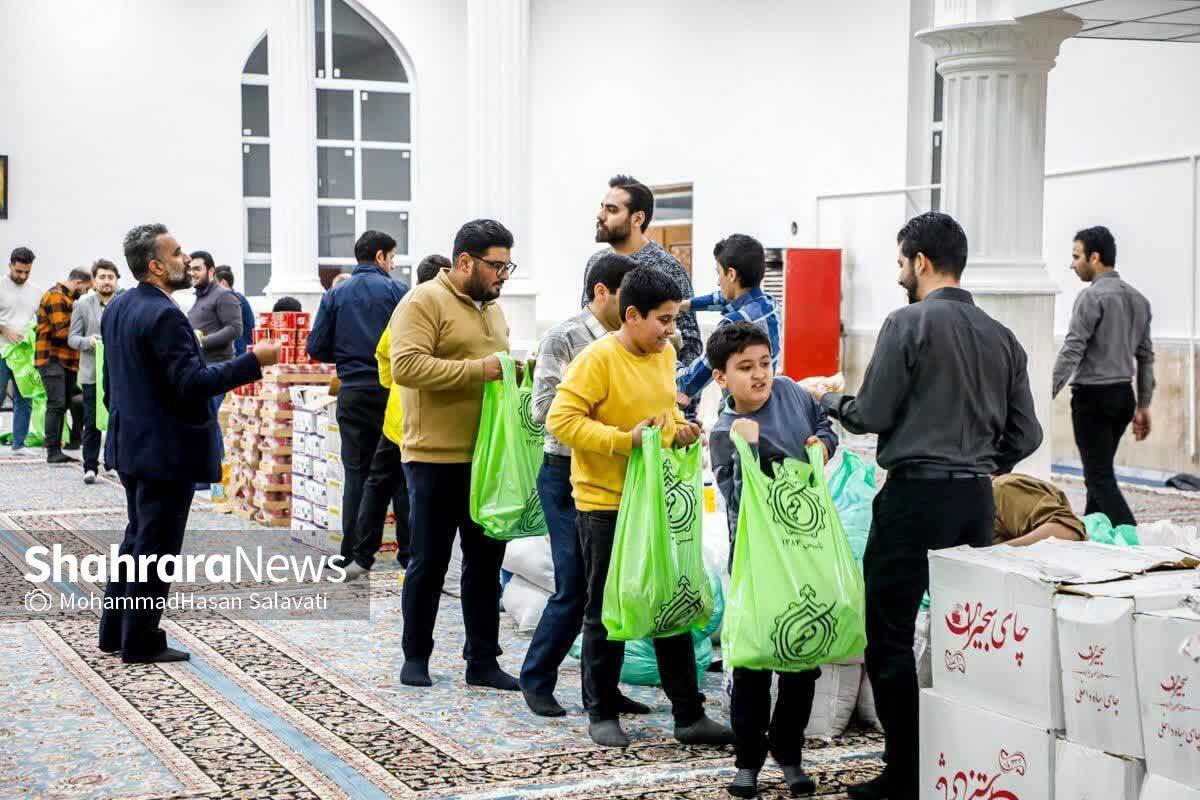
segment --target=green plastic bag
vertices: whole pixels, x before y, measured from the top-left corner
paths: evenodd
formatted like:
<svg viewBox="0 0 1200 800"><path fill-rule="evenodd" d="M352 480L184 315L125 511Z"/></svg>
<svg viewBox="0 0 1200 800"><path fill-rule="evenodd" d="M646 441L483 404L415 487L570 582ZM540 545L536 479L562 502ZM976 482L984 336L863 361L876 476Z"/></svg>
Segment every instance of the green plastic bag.
<svg viewBox="0 0 1200 800"><path fill-rule="evenodd" d="M1118 546L1138 546L1140 542L1135 526L1127 525L1112 526L1110 519L1101 511L1082 517L1089 541Z"/></svg>
<svg viewBox="0 0 1200 800"><path fill-rule="evenodd" d="M708 625L713 613L714 601L702 558L702 466L699 442L683 449L663 449L657 427L643 428L641 446L631 454L618 515L610 565L604 590L602 618L611 640L631 640L667 637Z"/></svg>
<svg viewBox="0 0 1200 800"><path fill-rule="evenodd" d="M45 393L40 374L35 367L36 333L36 322L31 321L23 341L6 343L0 350L0 358L4 359L22 396L31 400Z"/></svg>
<svg viewBox="0 0 1200 800"><path fill-rule="evenodd" d="M96 341L95 346L96 392L95 424L98 431L108 431L108 410L105 400L103 374L104 364L104 347L102 341Z"/></svg>
<svg viewBox="0 0 1200 800"><path fill-rule="evenodd" d="M532 377L528 368L521 386L517 383L515 363L508 353L498 353L502 370L502 380L485 383L478 434L472 460L469 508L471 516L490 538L505 541L523 537L547 535L548 531L536 486L545 435L544 427L534 422L531 415Z"/></svg>
<svg viewBox="0 0 1200 800"><path fill-rule="evenodd" d="M743 489L722 643L725 659L729 666L792 672L860 656L865 649L864 584L823 476L823 448L819 443L808 449L809 464L790 458L775 466L773 479L764 474L752 451L741 435L731 435L740 456Z"/></svg>
<svg viewBox="0 0 1200 800"><path fill-rule="evenodd" d="M877 491L875 464L865 461L858 454L842 449L842 459L837 469L828 481L834 504L855 558L861 568L872 521L872 504Z"/></svg>

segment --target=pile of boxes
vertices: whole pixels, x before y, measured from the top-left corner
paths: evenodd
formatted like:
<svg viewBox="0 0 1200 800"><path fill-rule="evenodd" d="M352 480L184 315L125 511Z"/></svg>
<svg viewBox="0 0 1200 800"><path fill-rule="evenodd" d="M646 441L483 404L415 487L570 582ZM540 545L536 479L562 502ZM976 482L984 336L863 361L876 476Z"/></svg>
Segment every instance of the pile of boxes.
<svg viewBox="0 0 1200 800"><path fill-rule="evenodd" d="M1180 651L1184 641L1200 632L1200 618L1183 604L1200 582L1198 554L1170 547L1125 548L1049 540L1027 548L958 548L930 553L932 688L921 692L920 798L1019 798L1023 800L1200 800L1200 664Z"/></svg>

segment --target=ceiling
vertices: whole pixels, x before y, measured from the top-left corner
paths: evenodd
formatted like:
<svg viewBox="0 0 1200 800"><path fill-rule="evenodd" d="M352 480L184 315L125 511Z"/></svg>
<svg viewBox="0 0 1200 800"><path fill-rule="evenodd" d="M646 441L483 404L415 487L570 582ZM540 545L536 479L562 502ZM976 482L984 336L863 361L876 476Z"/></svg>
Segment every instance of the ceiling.
<svg viewBox="0 0 1200 800"><path fill-rule="evenodd" d="M1016 3L1019 9L1019 17L1051 11L1061 11L1080 17L1083 21L1083 28L1077 36L1081 38L1144 40L1178 42L1200 42L1200 0L1091 0L1087 2L1065 2L1061 0L1026 0Z"/></svg>

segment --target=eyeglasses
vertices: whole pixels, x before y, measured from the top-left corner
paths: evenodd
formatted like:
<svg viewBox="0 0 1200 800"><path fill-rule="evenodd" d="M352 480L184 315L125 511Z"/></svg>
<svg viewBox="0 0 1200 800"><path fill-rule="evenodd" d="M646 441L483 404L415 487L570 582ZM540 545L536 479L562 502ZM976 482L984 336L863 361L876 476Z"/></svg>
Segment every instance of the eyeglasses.
<svg viewBox="0 0 1200 800"><path fill-rule="evenodd" d="M481 262L487 265L499 275L506 273L510 277L516 273L518 269L518 265L510 262L498 262L480 258L473 256L469 256L475 261Z"/></svg>

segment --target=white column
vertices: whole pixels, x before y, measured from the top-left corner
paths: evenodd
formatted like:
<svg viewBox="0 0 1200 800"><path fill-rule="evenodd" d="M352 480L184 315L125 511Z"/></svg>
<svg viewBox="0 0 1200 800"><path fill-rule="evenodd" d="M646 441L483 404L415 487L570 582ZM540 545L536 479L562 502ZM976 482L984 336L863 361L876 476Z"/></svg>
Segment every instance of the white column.
<svg viewBox="0 0 1200 800"><path fill-rule="evenodd" d="M1029 374L1038 416L1044 431L1043 447L1019 468L1023 471L1048 478L1051 464L1051 374L1056 354L1053 335L1054 304L1057 288L1042 259L1046 100L1047 78L1062 42L1080 29L1080 19L1066 14L1049 14L1026 18L940 25L916 35L934 50L944 82L945 118L942 179L942 209L956 218L967 234L971 250L963 285L975 294L979 305L1014 331L1029 354ZM964 0L943 0L937 20L962 19ZM979 0L980 10L996 10Z"/></svg>
<svg viewBox="0 0 1200 800"><path fill-rule="evenodd" d="M514 235L513 260L521 266L517 275L508 282L501 299L509 323L514 349L536 338L535 280L529 258L529 205L530 199L529 116L530 0L467 0L468 101L466 115L468 127L468 213L471 218L493 218L504 224Z"/></svg>
<svg viewBox="0 0 1200 800"><path fill-rule="evenodd" d="M300 299L306 310L314 311L324 290L320 283L317 262L317 203L315 57L315 32L314 7L311 0L273 0L268 35L269 76L271 219L271 277L264 293L270 297L289 295Z"/></svg>

